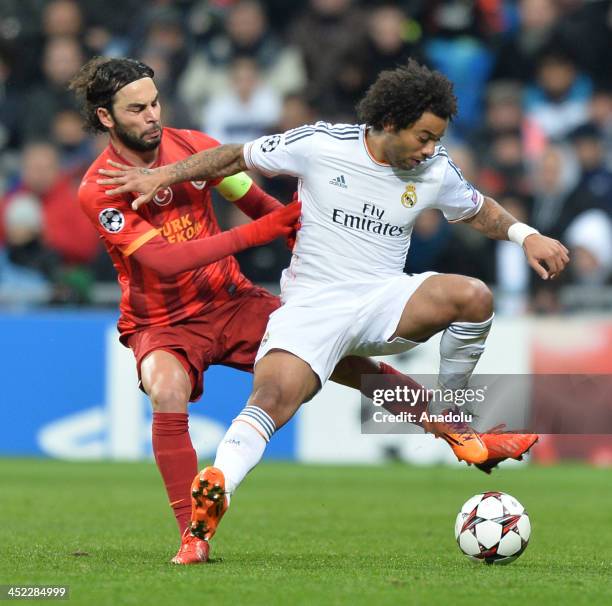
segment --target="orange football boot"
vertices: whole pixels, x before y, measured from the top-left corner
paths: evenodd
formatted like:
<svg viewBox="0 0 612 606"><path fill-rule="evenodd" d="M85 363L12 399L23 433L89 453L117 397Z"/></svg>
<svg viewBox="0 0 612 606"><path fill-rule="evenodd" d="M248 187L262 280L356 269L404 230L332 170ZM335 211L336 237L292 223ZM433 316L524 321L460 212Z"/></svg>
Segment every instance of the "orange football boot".
<svg viewBox="0 0 612 606"><path fill-rule="evenodd" d="M485 444L477 432L466 423L435 421L424 421L423 426L426 432L433 433L435 437L444 439L450 446L458 460L467 462L469 464L483 464L489 457L489 453ZM449 412L445 410L442 414Z"/></svg>
<svg viewBox="0 0 612 606"><path fill-rule="evenodd" d="M192 510L190 531L193 536L205 541L209 541L215 533L218 525L228 507L228 502L225 490L225 480L223 472L219 469L214 467L206 467L196 476L192 484Z"/></svg>
<svg viewBox="0 0 612 606"><path fill-rule="evenodd" d="M502 461L510 458L521 461L523 457L540 438L537 434L502 432L497 428L492 428L488 433L484 433L480 435L488 450L489 456L487 460L476 464L477 467L488 474Z"/></svg>
<svg viewBox="0 0 612 606"><path fill-rule="evenodd" d="M208 541L203 540L191 534L190 530L188 527L184 532L182 537L181 546L176 556L170 561L175 564L191 564L204 563L208 561L209 549L209 545Z"/></svg>

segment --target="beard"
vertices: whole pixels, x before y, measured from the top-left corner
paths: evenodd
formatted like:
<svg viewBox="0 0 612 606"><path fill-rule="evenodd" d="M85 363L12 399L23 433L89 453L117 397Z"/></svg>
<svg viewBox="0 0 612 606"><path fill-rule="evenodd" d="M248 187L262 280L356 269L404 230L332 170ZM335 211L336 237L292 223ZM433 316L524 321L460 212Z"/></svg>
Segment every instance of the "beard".
<svg viewBox="0 0 612 606"><path fill-rule="evenodd" d="M138 135L124 128L120 123L116 121L114 129L115 134L120 141L127 147L133 151L142 152L150 151L155 149L160 145L162 129L160 121L146 131L142 135ZM144 136L157 129L159 129L159 135L153 139L145 140Z"/></svg>

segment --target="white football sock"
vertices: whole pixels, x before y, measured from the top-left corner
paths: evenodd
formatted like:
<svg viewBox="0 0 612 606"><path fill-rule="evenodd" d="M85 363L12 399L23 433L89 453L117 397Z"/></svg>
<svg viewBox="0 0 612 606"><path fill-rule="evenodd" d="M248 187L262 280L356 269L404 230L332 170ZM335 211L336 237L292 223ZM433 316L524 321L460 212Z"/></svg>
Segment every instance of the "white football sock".
<svg viewBox="0 0 612 606"><path fill-rule="evenodd" d="M494 315L482 323L462 322L452 323L443 333L440 344L440 363L438 383L442 389L465 389L478 361L485 349L485 342L490 330ZM444 408L448 408L448 404L436 403L431 407L433 412L440 412Z"/></svg>
<svg viewBox="0 0 612 606"><path fill-rule="evenodd" d="M228 498L232 496L238 486L251 469L255 467L260 460L270 439L275 431L275 423L267 413L255 405L247 405L233 421L222 440L217 450L214 465L224 473Z"/></svg>

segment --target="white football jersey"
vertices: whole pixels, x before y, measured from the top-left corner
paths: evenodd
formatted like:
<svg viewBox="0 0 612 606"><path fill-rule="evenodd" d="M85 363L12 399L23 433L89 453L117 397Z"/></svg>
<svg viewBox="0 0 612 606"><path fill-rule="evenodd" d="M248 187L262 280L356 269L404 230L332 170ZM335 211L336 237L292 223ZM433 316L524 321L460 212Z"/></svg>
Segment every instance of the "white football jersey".
<svg viewBox="0 0 612 606"><path fill-rule="evenodd" d="M365 125L333 124L318 122L278 134L262 137L244 145L244 155L247 166L269 176L288 174L299 178L298 192L302 205L301 226L290 266L283 273L281 284L283 298L299 295L325 284L335 284L373 281L402 274L415 220L420 212L429 208L440 209L448 221L460 221L475 215L482 206L483 196L465 180L442 146L437 146L432 157L411 170L400 170L376 161L367 149Z"/></svg>

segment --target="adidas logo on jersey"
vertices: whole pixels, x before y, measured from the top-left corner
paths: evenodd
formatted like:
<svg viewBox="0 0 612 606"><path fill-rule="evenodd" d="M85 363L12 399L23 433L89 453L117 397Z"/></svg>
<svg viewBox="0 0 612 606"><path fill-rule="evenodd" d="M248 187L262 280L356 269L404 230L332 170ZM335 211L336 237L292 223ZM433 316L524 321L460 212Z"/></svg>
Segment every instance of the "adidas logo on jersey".
<svg viewBox="0 0 612 606"><path fill-rule="evenodd" d="M344 175L341 175L337 177L331 180L330 180L329 184L330 184L347 189L346 188L348 187L346 183L346 181Z"/></svg>

